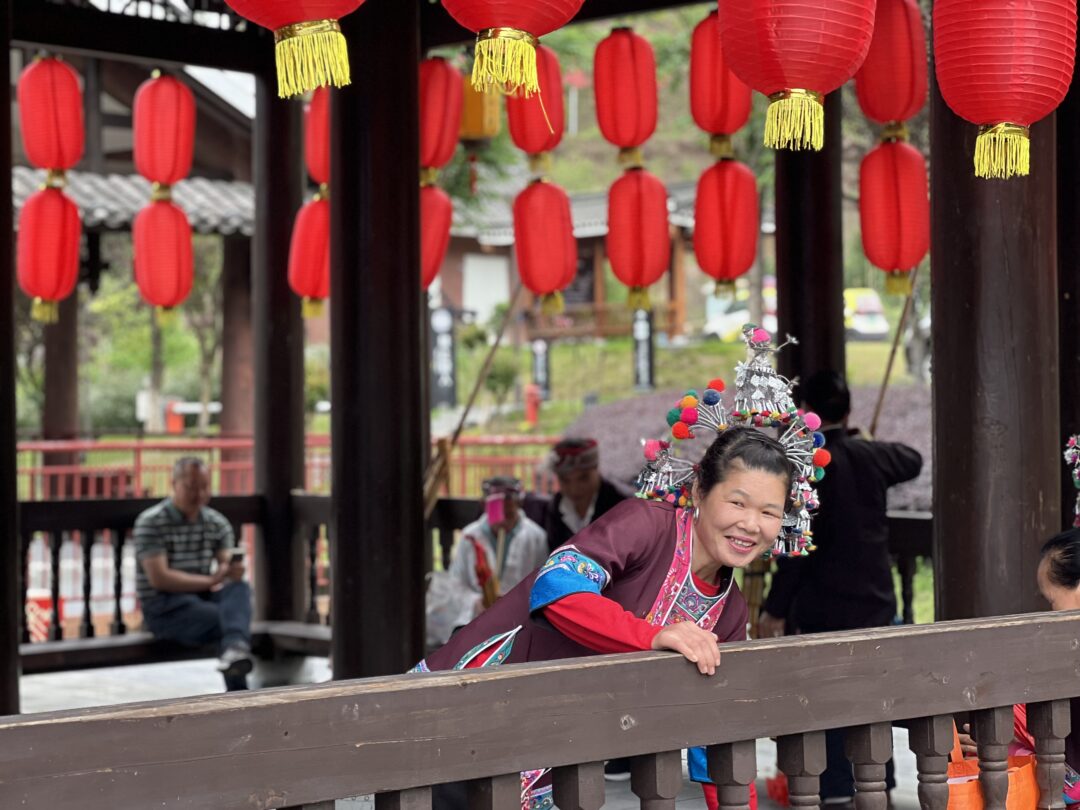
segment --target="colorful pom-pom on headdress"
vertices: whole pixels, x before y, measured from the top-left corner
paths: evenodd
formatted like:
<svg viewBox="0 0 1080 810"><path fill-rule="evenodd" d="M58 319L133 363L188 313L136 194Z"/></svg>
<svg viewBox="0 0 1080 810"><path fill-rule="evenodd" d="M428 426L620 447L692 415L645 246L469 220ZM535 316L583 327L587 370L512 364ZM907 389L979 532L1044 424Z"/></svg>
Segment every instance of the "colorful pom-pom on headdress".
<svg viewBox="0 0 1080 810"><path fill-rule="evenodd" d="M796 407L791 395L792 383L773 369L772 356L785 346L797 342L792 338L773 348L771 334L752 323L743 326L743 335L748 351L747 361L737 364L733 409L727 411L720 396L726 387L722 379L711 380L701 395L695 390L688 391L666 415L673 440L693 439L695 430L707 429L719 434L731 426L777 429L779 440L794 468L790 508L785 514L780 534L767 556L801 556L813 550L809 514L819 506L813 484L823 478L832 455L823 448L826 439L818 431L822 422L816 414L803 412ZM639 478L639 497L663 500L681 506L689 505L691 488L697 471L696 465L675 455L673 446L666 441L650 440L645 442L646 465Z"/></svg>

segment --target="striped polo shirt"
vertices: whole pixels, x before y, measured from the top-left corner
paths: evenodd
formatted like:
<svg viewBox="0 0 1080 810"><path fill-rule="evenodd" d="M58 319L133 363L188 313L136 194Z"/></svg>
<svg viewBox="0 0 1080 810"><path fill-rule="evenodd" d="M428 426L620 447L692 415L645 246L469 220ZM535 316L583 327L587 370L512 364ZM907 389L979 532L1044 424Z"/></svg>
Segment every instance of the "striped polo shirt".
<svg viewBox="0 0 1080 810"><path fill-rule="evenodd" d="M222 514L211 508L203 507L195 521L189 521L167 497L158 504L140 514L134 525L137 564L137 597L142 600L159 594L150 584L141 564L144 559L163 553L167 555L168 565L172 569L192 574L209 575L218 551L232 548L234 544L233 528Z"/></svg>

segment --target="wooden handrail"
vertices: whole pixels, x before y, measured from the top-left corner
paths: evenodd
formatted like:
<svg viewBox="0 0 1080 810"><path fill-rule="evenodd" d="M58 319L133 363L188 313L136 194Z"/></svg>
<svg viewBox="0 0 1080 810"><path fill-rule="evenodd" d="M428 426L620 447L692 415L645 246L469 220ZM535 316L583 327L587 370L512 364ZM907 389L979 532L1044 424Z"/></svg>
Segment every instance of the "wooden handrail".
<svg viewBox="0 0 1080 810"><path fill-rule="evenodd" d="M1062 703L1038 707L1036 701L1059 701L1080 693L1075 674L1080 664L1080 614L1073 612L809 636L727 645L718 675L704 678L678 654L644 653L474 671L402 676L0 719L0 807L63 807L76 800L83 810L141 810L147 807L215 807L221 810L286 807L459 780L501 777L529 768L568 766L616 757L675 751L691 745L739 744L762 737L779 737L788 749L795 735L848 726L872 742L882 724L909 720L918 728L942 730L940 720L952 712L983 710L998 723L1014 702L1029 703L1039 718L1061 717ZM1059 738L1068 732L1067 721L1034 733ZM913 733L913 745L934 747ZM987 756L999 753L988 739Z"/></svg>
<svg viewBox="0 0 1080 810"><path fill-rule="evenodd" d="M100 530L131 527L140 513L160 502L162 498L131 498L100 500L87 499L52 501L23 501L19 503L19 526L23 534L40 531ZM264 521L265 507L264 499L258 495L214 497L210 504L235 525L260 524Z"/></svg>

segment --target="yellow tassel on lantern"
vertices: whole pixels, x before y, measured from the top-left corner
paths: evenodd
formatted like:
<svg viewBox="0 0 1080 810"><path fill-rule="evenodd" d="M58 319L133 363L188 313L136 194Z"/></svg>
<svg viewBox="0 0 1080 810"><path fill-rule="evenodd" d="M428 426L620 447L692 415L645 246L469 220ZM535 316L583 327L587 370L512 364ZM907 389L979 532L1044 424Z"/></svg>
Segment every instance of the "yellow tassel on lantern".
<svg viewBox="0 0 1080 810"><path fill-rule="evenodd" d="M629 308L634 311L651 309L651 303L647 287L631 287L629 293L627 301Z"/></svg>
<svg viewBox="0 0 1080 810"><path fill-rule="evenodd" d="M439 177L439 169L432 167L422 167L420 171L420 187L426 187L436 185Z"/></svg>
<svg viewBox="0 0 1080 810"><path fill-rule="evenodd" d="M718 280L715 285L714 292L714 297L722 299L729 298L734 298L736 290L736 285L734 281L726 280Z"/></svg>
<svg viewBox="0 0 1080 810"><path fill-rule="evenodd" d="M59 318L59 311L58 302L45 300L39 297L34 297L31 307L31 318L38 322L46 324L54 324L58 322Z"/></svg>
<svg viewBox="0 0 1080 810"><path fill-rule="evenodd" d="M535 176L539 177L543 177L549 174L552 168L552 158L550 152L543 152L537 154L528 156L528 164L530 173Z"/></svg>
<svg viewBox="0 0 1080 810"><path fill-rule="evenodd" d="M770 103L767 110L764 138L764 144L772 148L807 149L820 150L824 144L824 110L821 94L806 89L788 89L770 96Z"/></svg>
<svg viewBox="0 0 1080 810"><path fill-rule="evenodd" d="M885 289L887 294L891 295L904 296L909 295L912 291L912 284L911 273L908 271L896 271L887 273Z"/></svg>
<svg viewBox="0 0 1080 810"><path fill-rule="evenodd" d="M174 323L177 318L177 312L175 308L169 307L155 307L155 316L156 322L159 328L164 328Z"/></svg>
<svg viewBox="0 0 1080 810"><path fill-rule="evenodd" d="M982 127L976 140L975 153L975 173L977 177L1006 179L1013 176L1025 176L1029 174L1030 166L1030 135L1027 127L1009 123L1002 123L994 125Z"/></svg>
<svg viewBox="0 0 1080 810"><path fill-rule="evenodd" d="M541 298L541 310L542 314L549 317L563 313L565 308L564 299L560 290L552 293L546 294Z"/></svg>
<svg viewBox="0 0 1080 810"><path fill-rule="evenodd" d="M351 80L346 41L335 19L302 22L280 28L274 32L279 96L285 98L312 91L319 87L332 85L338 87L350 84Z"/></svg>
<svg viewBox="0 0 1080 810"><path fill-rule="evenodd" d="M644 167L644 158L643 151L637 147L620 149L617 157L617 161L620 166L627 169L640 168Z"/></svg>
<svg viewBox="0 0 1080 810"><path fill-rule="evenodd" d="M522 92L526 98L539 91L539 86L536 55L537 38L526 32L512 28L492 28L479 32L475 48L475 60L473 65L472 82L474 89L483 92L498 92L506 94Z"/></svg>
<svg viewBox="0 0 1080 810"><path fill-rule="evenodd" d="M302 301L302 315L304 319L316 318L322 315L324 307L324 299L304 297Z"/></svg>
<svg viewBox="0 0 1080 810"><path fill-rule="evenodd" d="M710 136L709 152L712 156L718 159L733 159L735 156L733 146L730 135L720 134Z"/></svg>

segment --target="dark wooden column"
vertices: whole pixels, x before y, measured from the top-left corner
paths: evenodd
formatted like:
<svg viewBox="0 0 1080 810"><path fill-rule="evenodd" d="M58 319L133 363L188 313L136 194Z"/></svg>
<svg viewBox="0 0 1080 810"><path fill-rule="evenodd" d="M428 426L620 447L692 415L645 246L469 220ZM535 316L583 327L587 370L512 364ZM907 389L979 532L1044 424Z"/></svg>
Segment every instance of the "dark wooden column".
<svg viewBox="0 0 1080 810"><path fill-rule="evenodd" d="M410 2L369 2L341 21L352 59L353 84L333 94L331 137L331 297L333 506L332 511L332 566L333 666L336 679L402 672L421 656L423 623L423 561L421 379L428 366L418 362L422 348L421 300L419 280L418 119L419 4Z"/></svg>
<svg viewBox="0 0 1080 810"><path fill-rule="evenodd" d="M7 280L0 284L0 411L0 715L19 713L19 647L21 558L17 516L16 470L15 349L14 343L13 302L15 270L13 218L11 194L0 194L0 278ZM11 5L4 2L0 7L0 53L6 58L0 59L0 88L11 88L9 49L11 38ZM12 148L11 104L0 105L0 177L10 177Z"/></svg>
<svg viewBox="0 0 1080 810"><path fill-rule="evenodd" d="M1076 192L1080 187L1080 167L1077 160L1077 146L1080 142L1080 88L1074 74L1074 80L1064 102L1056 113L1058 154L1057 181L1059 339L1060 357L1060 437L1062 444L1067 436L1080 433L1080 199ZM1062 465L1062 526L1067 527L1072 525L1077 491L1073 486L1069 470Z"/></svg>
<svg viewBox="0 0 1080 810"><path fill-rule="evenodd" d="M59 321L44 328L45 365L44 374L44 404L42 416L42 437L47 440L71 440L78 437L79 427L78 330L78 306L79 290L77 286L75 291L59 304ZM45 453L42 462L46 465L72 465L75 461L74 453ZM70 476L59 476L53 480L68 485L68 491L56 491L49 494L53 497L62 498L78 497L73 480Z"/></svg>
<svg viewBox="0 0 1080 810"><path fill-rule="evenodd" d="M266 500L265 524L260 528L256 556L257 613L264 619L302 620L305 608L304 546L295 540L291 504L291 490L302 485L304 468L303 441L303 333L299 301L287 284L287 263L292 222L301 201L302 104L278 99L273 71L269 69L256 74L256 114L254 128L255 229L252 282L255 386L255 488Z"/></svg>
<svg viewBox="0 0 1080 810"><path fill-rule="evenodd" d="M841 194L842 140L841 126L843 113L841 94L838 90L825 98L825 147L820 152L781 150L776 152L776 263L779 339L789 333L799 340L799 345L786 347L779 355L778 367L787 377L805 379L818 370L831 369L845 373L843 301L843 251Z"/></svg>
<svg viewBox="0 0 1080 810"><path fill-rule="evenodd" d="M936 616L939 620L1011 614L1045 608L1036 592L1035 575L1039 545L1060 527L1060 453L1058 396L1056 155L1054 116L1031 128L1031 176L1004 181L975 178L972 159L977 129L950 112L935 85L931 92L932 212L931 222L934 469L934 545Z"/></svg>
<svg viewBox="0 0 1080 810"><path fill-rule="evenodd" d="M240 235L226 236L223 241L223 291L222 390L221 437L226 438L242 438L254 436L254 375L252 321L252 287L251 238ZM253 482L246 476L232 470L222 476L220 487L222 494L232 493L239 494L252 492ZM222 460L240 465L251 457L247 450L222 450Z"/></svg>

